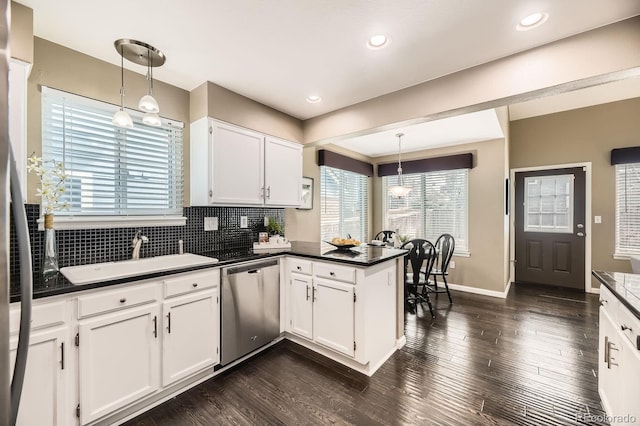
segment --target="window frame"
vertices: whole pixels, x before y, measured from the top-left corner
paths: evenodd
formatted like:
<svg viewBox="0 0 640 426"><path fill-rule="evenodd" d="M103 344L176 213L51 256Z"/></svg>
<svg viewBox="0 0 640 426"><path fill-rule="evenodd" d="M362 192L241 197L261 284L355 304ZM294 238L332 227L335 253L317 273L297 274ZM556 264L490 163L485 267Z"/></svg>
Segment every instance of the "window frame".
<svg viewBox="0 0 640 426"><path fill-rule="evenodd" d="M184 215L184 147L182 131L184 123L178 121L161 118L164 127L168 129L175 129L167 136L170 143L178 143L179 154L171 147L167 148L167 153L174 151L174 155L170 155L166 158L177 166L168 170L166 185L168 189L167 200L171 203L164 213L161 208L156 212L132 211L116 212L109 214L92 213L84 211L63 211L55 213L55 223L56 229L90 229L141 226L183 226L187 223ZM82 105L86 106L86 111L98 110L100 114L111 115L120 108L116 105L48 87L42 86L41 102L42 108L41 118L42 132L41 151L44 159L49 158L46 153L61 142L47 142L45 132L49 125L45 120L50 120L54 117L49 114L48 105L51 101L45 97L69 99L75 107L82 111ZM135 125L147 127L142 122L143 113L138 111L125 108L134 120ZM126 140L126 129L114 137L122 142L113 145L121 146ZM179 194L172 197L171 189L177 186L181 188ZM43 220L41 217L38 221L38 229L43 230ZM120 156L106 158L110 161L120 161ZM53 155L56 160L60 160L57 155ZM134 139L140 135L133 134ZM120 131L114 125L114 130ZM118 191L114 191L115 197ZM117 207L122 210L122 206Z"/></svg>
<svg viewBox="0 0 640 426"><path fill-rule="evenodd" d="M621 228L621 205L624 201L628 206L628 196L626 195L628 180L628 168L631 167L633 172L639 177L636 180L637 190L632 194L637 204L634 205L637 211L637 220L629 226L634 225L640 229L640 162L638 163L625 163L615 164L614 169L615 203L615 216L614 249L614 259L627 260L631 256L640 255L640 242L637 243L635 247L631 245L622 246L620 243ZM621 173L620 168L624 168L625 182L624 194L622 192L620 178ZM640 235L640 233L634 233L627 230L626 234L633 235ZM624 195L624 199L621 198Z"/></svg>

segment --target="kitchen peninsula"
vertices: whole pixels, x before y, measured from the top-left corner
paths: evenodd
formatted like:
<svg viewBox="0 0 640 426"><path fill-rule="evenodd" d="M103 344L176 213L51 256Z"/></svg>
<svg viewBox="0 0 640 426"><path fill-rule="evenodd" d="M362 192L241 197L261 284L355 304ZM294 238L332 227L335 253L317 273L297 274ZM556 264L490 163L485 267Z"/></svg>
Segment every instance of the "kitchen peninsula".
<svg viewBox="0 0 640 426"><path fill-rule="evenodd" d="M219 262L76 286L62 275L47 282L36 276L31 341L33 359L29 370L39 378L26 381L23 400L25 415L56 418L59 424L71 424L73 412L80 418L80 424L111 424L136 415L242 362L250 356L284 338L295 342L362 373L371 376L404 342L402 315L402 286L398 286L405 250L364 246L342 251L321 243L292 242L292 249L281 253L232 255L231 259L222 252L199 253L200 255L219 258ZM278 259L280 267L280 336L266 346L247 356L225 365L220 363L221 268L263 258ZM19 312L19 295L12 293L11 322L12 350L15 350ZM53 401L48 407L35 409L35 404L42 400ZM40 386L45 381L52 386Z"/></svg>

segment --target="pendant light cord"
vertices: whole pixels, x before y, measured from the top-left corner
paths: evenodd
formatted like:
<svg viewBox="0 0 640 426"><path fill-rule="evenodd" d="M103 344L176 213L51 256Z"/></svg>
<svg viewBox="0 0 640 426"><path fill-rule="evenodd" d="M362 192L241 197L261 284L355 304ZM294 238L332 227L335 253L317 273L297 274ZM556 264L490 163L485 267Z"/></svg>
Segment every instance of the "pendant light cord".
<svg viewBox="0 0 640 426"><path fill-rule="evenodd" d="M121 86L120 90L121 104L121 109L123 112L124 108L123 104L124 98L124 71L123 67L124 59L123 48L121 45L121 52L120 50L121 58Z"/></svg>
<svg viewBox="0 0 640 426"><path fill-rule="evenodd" d="M398 168L399 186L404 186L403 183L402 169L401 162L401 138L404 134L400 133L396 135L398 137L399 141L399 149L398 164Z"/></svg>

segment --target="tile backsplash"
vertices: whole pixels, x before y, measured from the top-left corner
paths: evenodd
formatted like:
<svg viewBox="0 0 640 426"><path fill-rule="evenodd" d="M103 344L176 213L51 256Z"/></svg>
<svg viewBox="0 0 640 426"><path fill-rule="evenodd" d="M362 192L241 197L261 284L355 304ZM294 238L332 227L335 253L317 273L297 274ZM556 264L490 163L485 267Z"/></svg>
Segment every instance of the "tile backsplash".
<svg viewBox="0 0 640 426"><path fill-rule="evenodd" d="M185 252L198 254L205 253L219 253L229 256L246 254L252 247L253 242L257 241L259 232L265 231L264 216L275 217L284 227L284 208L234 207L184 207L183 214L187 219L186 226L132 227L101 229L56 230L56 239L60 267L93 263L124 260L132 256L131 242L137 230L141 229L143 235L147 236L149 241L141 246L140 257L146 257L178 253L179 248L178 241L183 239ZM40 215L40 206L36 204L25 204L29 229L34 273L40 273L44 239L44 231L38 231L37 221ZM10 272L12 279L18 276L20 268L17 243L14 224L11 219L10 234ZM204 231L204 217L218 217L218 231ZM248 216L248 228L240 228L240 216Z"/></svg>

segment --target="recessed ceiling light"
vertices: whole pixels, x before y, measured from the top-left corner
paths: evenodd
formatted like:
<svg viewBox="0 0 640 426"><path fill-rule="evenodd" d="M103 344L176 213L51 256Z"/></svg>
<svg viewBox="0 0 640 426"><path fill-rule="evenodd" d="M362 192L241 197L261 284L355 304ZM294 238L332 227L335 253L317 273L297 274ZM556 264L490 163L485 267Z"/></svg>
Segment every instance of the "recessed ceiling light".
<svg viewBox="0 0 640 426"><path fill-rule="evenodd" d="M524 31L532 29L537 27L545 23L548 18L548 13L544 12L537 12L529 15L520 20L520 21L516 27L516 29L520 31Z"/></svg>
<svg viewBox="0 0 640 426"><path fill-rule="evenodd" d="M316 95L311 95L307 97L307 102L312 103L317 103L321 101L322 99L320 96Z"/></svg>
<svg viewBox="0 0 640 426"><path fill-rule="evenodd" d="M374 35L369 38L367 45L370 49L380 49L386 46L387 45L389 40L387 36L382 34L377 34L379 35Z"/></svg>

